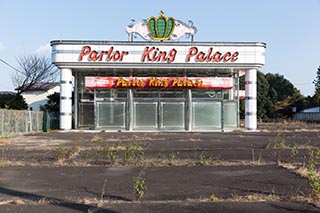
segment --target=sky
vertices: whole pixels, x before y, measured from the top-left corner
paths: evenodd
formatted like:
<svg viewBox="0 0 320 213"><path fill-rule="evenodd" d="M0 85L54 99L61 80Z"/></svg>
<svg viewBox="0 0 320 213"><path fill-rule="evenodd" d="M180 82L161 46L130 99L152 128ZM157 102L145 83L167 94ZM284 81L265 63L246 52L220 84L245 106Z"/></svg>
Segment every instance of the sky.
<svg viewBox="0 0 320 213"><path fill-rule="evenodd" d="M119 0L115 1L107 0L57 0L53 1L45 0L0 0L0 59L19 69L17 59L29 55L36 54L43 56L51 57L51 48L49 44L51 40L94 40L127 41L127 36L125 28L133 18L137 21L158 15L161 10L165 12L164 16L171 17L186 22L191 19L194 25L199 30L195 36L195 41L221 42L263 42L267 43L266 54L266 65L259 70L265 73L278 73L290 81L305 96L314 94L314 86L313 81L316 77L316 72L320 64L320 0L269 0L265 1L251 0L230 0L226 1L210 0L195 1L183 0L171 0L151 1L141 0L129 1ZM0 91L13 91L14 87L11 78L14 70L0 61Z"/></svg>

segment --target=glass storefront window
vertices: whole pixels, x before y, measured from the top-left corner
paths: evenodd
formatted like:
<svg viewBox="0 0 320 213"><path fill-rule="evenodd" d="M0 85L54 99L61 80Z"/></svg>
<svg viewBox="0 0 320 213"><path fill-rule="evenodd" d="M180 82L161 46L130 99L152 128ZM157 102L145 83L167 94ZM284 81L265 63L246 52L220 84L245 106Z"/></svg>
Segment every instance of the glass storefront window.
<svg viewBox="0 0 320 213"><path fill-rule="evenodd" d="M235 102L224 102L224 128L236 128L237 126L237 103Z"/></svg>
<svg viewBox="0 0 320 213"><path fill-rule="evenodd" d="M154 129L158 128L158 102L134 102L134 124L133 128L140 129L138 128L150 129Z"/></svg>
<svg viewBox="0 0 320 213"><path fill-rule="evenodd" d="M97 102L96 105L96 115L97 123L96 121L97 128L107 127L116 128L125 128L125 108L126 102Z"/></svg>
<svg viewBox="0 0 320 213"><path fill-rule="evenodd" d="M161 102L161 113L160 111L161 117L161 123L160 128L167 128L180 129L184 129L185 127L185 121L184 117L185 113L185 109L184 106L185 106L184 102L177 103L175 102Z"/></svg>
<svg viewBox="0 0 320 213"><path fill-rule="evenodd" d="M192 127L195 129L220 129L221 127L221 102L205 101L201 102L193 102L192 105Z"/></svg>

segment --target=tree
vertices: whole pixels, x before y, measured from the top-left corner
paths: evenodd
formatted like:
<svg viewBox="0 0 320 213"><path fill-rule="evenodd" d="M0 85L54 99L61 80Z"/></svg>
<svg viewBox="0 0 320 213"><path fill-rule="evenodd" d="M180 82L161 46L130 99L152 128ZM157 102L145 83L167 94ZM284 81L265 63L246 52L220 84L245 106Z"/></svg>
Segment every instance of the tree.
<svg viewBox="0 0 320 213"><path fill-rule="evenodd" d="M315 90L317 90L315 91L320 90L320 66L319 66L316 73L316 79L313 81L315 85Z"/></svg>
<svg viewBox="0 0 320 213"><path fill-rule="evenodd" d="M257 118L264 119L269 117L271 110L272 112L273 104L271 100L269 95L268 97L268 93L270 86L265 76L262 72L258 71L257 74Z"/></svg>
<svg viewBox="0 0 320 213"><path fill-rule="evenodd" d="M23 110L28 108L28 106L24 99L21 95L13 94L1 94L0 97L0 108L11 109L19 110Z"/></svg>
<svg viewBox="0 0 320 213"><path fill-rule="evenodd" d="M319 66L316 73L316 78L313 82L315 85L315 93L313 97L313 104L319 106L320 104L320 66Z"/></svg>
<svg viewBox="0 0 320 213"><path fill-rule="evenodd" d="M269 96L274 104L279 101L285 100L288 97L293 95L295 91L295 87L293 85L289 80L285 79L283 75L279 75L278 73L275 74L269 73L268 72L265 76L269 84Z"/></svg>
<svg viewBox="0 0 320 213"><path fill-rule="evenodd" d="M11 77L14 85L17 91L17 95L19 95L25 91L29 90L33 86L38 83L42 83L45 87L45 83L50 83L55 81L58 73L56 68L47 57L40 57L36 55L28 55L18 59L19 69L15 69L15 73Z"/></svg>
<svg viewBox="0 0 320 213"><path fill-rule="evenodd" d="M266 74L266 80L267 78L269 84L269 88L268 95L270 98L274 107L273 108L271 112L270 110L269 117L276 118L287 118L292 116L292 107L296 107L297 109L298 110L303 108L305 99L304 97L297 88L295 88L293 84L282 75L269 73Z"/></svg>
<svg viewBox="0 0 320 213"><path fill-rule="evenodd" d="M272 107L272 103L269 96L268 97L269 84L265 77L263 73L259 71L257 71L257 118L263 119L268 118L269 112L271 111ZM245 109L245 100L240 100L240 117L244 119ZM241 76L243 77L240 77L240 88L241 90L245 89L245 76Z"/></svg>
<svg viewBox="0 0 320 213"><path fill-rule="evenodd" d="M54 112L59 112L60 100L60 93L56 93L56 92L46 97L48 98L47 104L44 105L39 108L43 111Z"/></svg>
<svg viewBox="0 0 320 213"><path fill-rule="evenodd" d="M298 110L303 108L307 102L305 98L293 85L289 80L285 79L282 75L269 73L265 75L261 72L257 71L257 118L263 119L270 118L287 118L292 116L292 107L297 107ZM244 119L244 111L245 107L244 100L240 100L240 117ZM244 75L240 79L240 89L244 89Z"/></svg>

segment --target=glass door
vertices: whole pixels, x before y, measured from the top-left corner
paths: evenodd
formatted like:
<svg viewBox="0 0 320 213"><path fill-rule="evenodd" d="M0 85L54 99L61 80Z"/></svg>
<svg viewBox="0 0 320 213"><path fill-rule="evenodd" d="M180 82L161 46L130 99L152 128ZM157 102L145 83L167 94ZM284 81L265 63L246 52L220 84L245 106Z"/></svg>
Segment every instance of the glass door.
<svg viewBox="0 0 320 213"><path fill-rule="evenodd" d="M101 129L126 129L126 102L127 90L121 89L105 89L103 90L95 90L95 114L96 128Z"/></svg>
<svg viewBox="0 0 320 213"><path fill-rule="evenodd" d="M170 90L150 89L140 90L138 89L133 91L134 100L133 103L133 129L141 129L168 130L174 130L185 129L185 94L184 90Z"/></svg>

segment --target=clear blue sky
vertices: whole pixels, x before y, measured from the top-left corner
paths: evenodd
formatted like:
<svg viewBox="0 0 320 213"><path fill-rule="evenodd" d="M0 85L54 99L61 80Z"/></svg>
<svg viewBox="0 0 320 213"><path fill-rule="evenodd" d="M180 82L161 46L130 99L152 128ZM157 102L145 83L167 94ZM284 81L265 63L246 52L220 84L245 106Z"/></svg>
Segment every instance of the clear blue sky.
<svg viewBox="0 0 320 213"><path fill-rule="evenodd" d="M57 0L53 1L45 0L0 0L0 58L17 67L17 58L34 53L50 55L49 41L57 39L104 40L128 40L125 31L125 27L132 19L139 20L158 15L160 10L164 11L166 16L170 16L185 22L191 19L198 30L195 41L262 41L267 43L266 56L266 65L260 70L264 72L279 73L289 80L305 95L313 95L314 89L312 82L315 78L317 69L320 65L320 0L268 0L264 1L254 0L232 0L226 1L206 0L198 1L176 0L147 1L143 0L127 1L119 0L115 1L101 0ZM13 70L0 62L0 90L14 90L10 76Z"/></svg>

